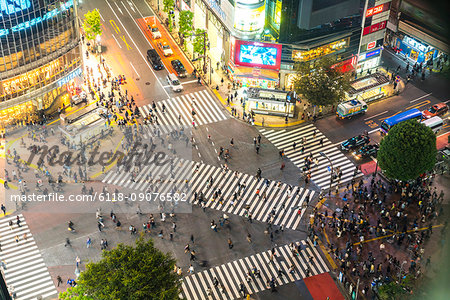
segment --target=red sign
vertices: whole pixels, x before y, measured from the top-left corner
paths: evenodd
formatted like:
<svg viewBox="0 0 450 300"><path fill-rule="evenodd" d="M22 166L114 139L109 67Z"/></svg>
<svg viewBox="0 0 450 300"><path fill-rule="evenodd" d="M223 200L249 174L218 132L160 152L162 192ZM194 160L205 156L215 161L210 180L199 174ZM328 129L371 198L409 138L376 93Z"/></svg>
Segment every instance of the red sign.
<svg viewBox="0 0 450 300"><path fill-rule="evenodd" d="M367 18L380 13L388 10L390 6L390 2L389 2L367 9L366 14L366 16Z"/></svg>
<svg viewBox="0 0 450 300"><path fill-rule="evenodd" d="M383 8L384 4L383 4L367 9L366 13L366 17L369 17L379 13L383 11Z"/></svg>
<svg viewBox="0 0 450 300"><path fill-rule="evenodd" d="M376 41L373 41L367 44L367 50L369 50L375 48L376 44Z"/></svg>
<svg viewBox="0 0 450 300"><path fill-rule="evenodd" d="M366 35L377 31L382 30L386 28L387 21L385 21L369 26L365 27L363 31L363 35Z"/></svg>

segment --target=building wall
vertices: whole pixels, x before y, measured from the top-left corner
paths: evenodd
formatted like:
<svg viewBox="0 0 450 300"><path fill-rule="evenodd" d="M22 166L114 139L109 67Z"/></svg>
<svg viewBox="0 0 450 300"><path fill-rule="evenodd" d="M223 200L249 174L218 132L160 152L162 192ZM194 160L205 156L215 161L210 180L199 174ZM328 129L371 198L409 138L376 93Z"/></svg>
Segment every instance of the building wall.
<svg viewBox="0 0 450 300"><path fill-rule="evenodd" d="M68 76L75 70L80 76L81 52L79 45L78 28L73 0L31 0L11 1L15 6L6 1L0 0L0 110L4 110L14 106L32 101L35 109L47 109L58 96L65 92L64 85L59 84L60 80Z"/></svg>

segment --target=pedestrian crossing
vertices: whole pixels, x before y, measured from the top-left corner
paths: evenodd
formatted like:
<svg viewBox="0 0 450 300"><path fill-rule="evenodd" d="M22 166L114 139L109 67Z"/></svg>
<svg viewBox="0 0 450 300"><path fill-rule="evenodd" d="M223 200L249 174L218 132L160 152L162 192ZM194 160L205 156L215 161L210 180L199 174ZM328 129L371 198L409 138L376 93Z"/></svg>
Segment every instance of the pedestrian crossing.
<svg viewBox="0 0 450 300"><path fill-rule="evenodd" d="M221 121L228 119L228 115L224 112L207 90L202 90L191 93L182 95L158 102L155 102L156 108L156 114L151 104L146 105L139 108L141 114L144 118L152 113L157 116L158 124L165 128L167 132L179 129L180 125L198 126ZM163 111L163 105L165 108Z"/></svg>
<svg viewBox="0 0 450 300"><path fill-rule="evenodd" d="M254 176L229 170L214 166L174 157L173 168L168 164L159 167L154 164L143 167L133 180L130 172L124 172L120 169L107 173L102 182L145 192L152 188L162 193L172 190L183 190L186 186L185 180L188 180L188 201L193 202L194 192L203 193L206 207L241 216L247 216L251 214L253 220L265 222L270 222L275 225L282 225L287 228L296 229L299 225L305 209L301 209L313 198L315 192L311 190L261 178L259 179ZM219 188L224 201L220 203L219 199L213 200L213 195ZM246 185L241 189L236 201L234 194L238 192L240 185ZM212 185L208 182L211 177L214 181Z"/></svg>
<svg viewBox="0 0 450 300"><path fill-rule="evenodd" d="M52 299L57 297L57 291L48 271L41 254L22 214L18 214L20 221L20 227L17 225L16 216L9 216L5 217L0 220L0 241L1 245L0 256L5 281L9 289L14 290L19 300L35 299L40 296L44 299ZM9 225L11 219L13 223L12 229ZM18 243L15 239L18 238Z"/></svg>
<svg viewBox="0 0 450 300"><path fill-rule="evenodd" d="M338 145L334 144L321 132L312 124L311 124L291 130L274 130L258 129L279 151L284 150L286 157L290 159L295 165L301 169L305 166L304 161L311 153L315 159L318 159L318 165L314 164L311 169L311 180L322 189L329 188L331 179L330 171L328 168L330 165L328 159L319 154L322 152L332 161L334 171L338 166L342 172L342 176L340 181L334 179L332 187L339 183L344 183L349 181L354 177L355 165L339 150ZM302 138L306 138L305 148L303 154L301 151L302 147L301 142ZM296 142L296 149L293 148L293 142ZM359 170L357 176L363 175Z"/></svg>
<svg viewBox="0 0 450 300"><path fill-rule="evenodd" d="M182 284L182 293L183 299L191 300L210 299L225 299L229 300L243 298L243 294L240 290L241 283L243 284L247 293L254 294L262 291L268 288L266 283L270 280L275 280L275 286L287 284L307 277L324 273L330 271L316 248L309 240L305 241L303 240L294 244L298 245L301 244L301 249L298 255L293 253L288 245L275 248L275 257L271 263L271 250L260 253L240 259L191 275L184 277ZM247 273L255 267L260 273L260 278L252 273L250 276L251 280L246 281ZM214 286L215 277L220 284Z"/></svg>

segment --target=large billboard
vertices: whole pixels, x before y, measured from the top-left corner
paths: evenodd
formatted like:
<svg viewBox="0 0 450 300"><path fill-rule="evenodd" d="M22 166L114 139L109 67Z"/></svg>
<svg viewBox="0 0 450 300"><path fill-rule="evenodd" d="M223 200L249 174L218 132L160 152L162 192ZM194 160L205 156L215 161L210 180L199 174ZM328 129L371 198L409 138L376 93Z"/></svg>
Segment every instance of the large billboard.
<svg viewBox="0 0 450 300"><path fill-rule="evenodd" d="M235 65L241 66L258 67L262 68L269 69L279 70L281 61L281 54L282 46L279 44L274 44L255 42L248 41L236 40L235 45L235 51L234 61Z"/></svg>

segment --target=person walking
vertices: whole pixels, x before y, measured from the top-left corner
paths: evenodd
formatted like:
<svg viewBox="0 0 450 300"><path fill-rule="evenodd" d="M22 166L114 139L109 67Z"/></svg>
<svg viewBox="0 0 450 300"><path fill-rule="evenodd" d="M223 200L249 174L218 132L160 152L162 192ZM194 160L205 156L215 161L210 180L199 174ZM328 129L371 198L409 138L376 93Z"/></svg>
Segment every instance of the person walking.
<svg viewBox="0 0 450 300"><path fill-rule="evenodd" d="M61 286L59 285L63 283L62 279L60 275L58 275L56 279L57 279L57 287Z"/></svg>
<svg viewBox="0 0 450 300"><path fill-rule="evenodd" d="M6 208L3 203L2 205L1 203L1 210L2 210L4 215L6 215Z"/></svg>
<svg viewBox="0 0 450 300"><path fill-rule="evenodd" d="M90 238L91 237L88 237L86 243L86 247L89 248L90 248L92 242Z"/></svg>
<svg viewBox="0 0 450 300"><path fill-rule="evenodd" d="M229 249L232 249L233 248L233 244L231 239L229 237L227 243L228 241L228 245Z"/></svg>

